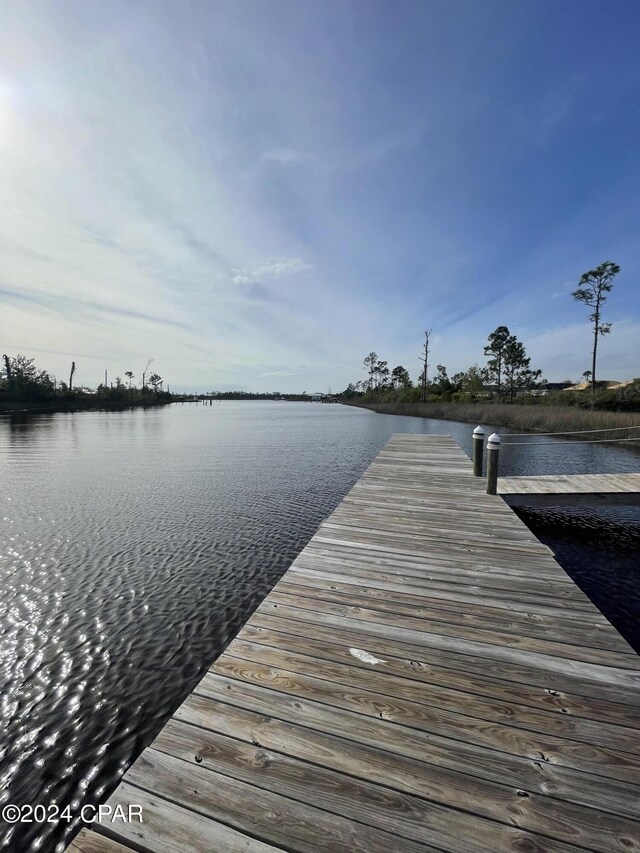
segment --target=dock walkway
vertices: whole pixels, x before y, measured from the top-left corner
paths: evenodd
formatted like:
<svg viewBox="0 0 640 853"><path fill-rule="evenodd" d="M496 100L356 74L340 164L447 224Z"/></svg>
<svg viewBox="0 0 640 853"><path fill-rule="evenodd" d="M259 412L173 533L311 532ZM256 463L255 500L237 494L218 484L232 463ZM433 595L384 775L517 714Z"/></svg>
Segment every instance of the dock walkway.
<svg viewBox="0 0 640 853"><path fill-rule="evenodd" d="M498 481L498 493L504 494L640 494L640 473L632 473L567 475L549 475L514 477L500 477Z"/></svg>
<svg viewBox="0 0 640 853"><path fill-rule="evenodd" d="M470 461L449 436L397 435L393 437L149 747L130 768L109 804L142 804L145 823L103 824L82 832L69 848L76 853L150 853L302 851L497 853L640 851L640 659L499 496L486 496L484 482L473 477Z"/></svg>

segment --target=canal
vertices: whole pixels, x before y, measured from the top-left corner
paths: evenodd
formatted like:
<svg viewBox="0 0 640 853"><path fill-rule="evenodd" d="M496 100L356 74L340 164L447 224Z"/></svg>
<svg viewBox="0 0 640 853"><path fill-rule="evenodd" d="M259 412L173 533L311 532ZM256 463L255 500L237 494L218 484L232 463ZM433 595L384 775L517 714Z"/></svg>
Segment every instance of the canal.
<svg viewBox="0 0 640 853"><path fill-rule="evenodd" d="M143 411L63 413L0 419L0 462L2 469L0 644L1 719L0 766L3 802L78 806L102 800L128 766L193 686L393 433L451 433L469 454L473 425L377 414L357 408L306 403L222 402L212 406L178 405ZM637 625L639 613L640 505L627 497L572 506L518 506L517 511L624 636L640 649ZM640 471L640 452L627 445L571 444L551 439L549 444L504 448L500 472L506 475ZM64 821L58 824L25 824L0 828L0 850L61 850L74 827ZM486 423L486 430L513 431Z"/></svg>

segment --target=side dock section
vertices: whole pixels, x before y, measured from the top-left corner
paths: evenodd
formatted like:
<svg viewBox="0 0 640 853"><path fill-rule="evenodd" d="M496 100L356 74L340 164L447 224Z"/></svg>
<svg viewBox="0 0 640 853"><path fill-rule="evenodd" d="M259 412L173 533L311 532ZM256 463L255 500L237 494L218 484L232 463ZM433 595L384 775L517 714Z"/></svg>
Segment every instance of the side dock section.
<svg viewBox="0 0 640 853"><path fill-rule="evenodd" d="M131 767L108 803L142 805L144 823L105 823L81 832L69 849L75 853L240 853L278 850L375 853L437 851L449 853L640 852L640 659L500 497L486 495L484 481L473 477L471 462L450 436L394 435L151 745Z"/></svg>

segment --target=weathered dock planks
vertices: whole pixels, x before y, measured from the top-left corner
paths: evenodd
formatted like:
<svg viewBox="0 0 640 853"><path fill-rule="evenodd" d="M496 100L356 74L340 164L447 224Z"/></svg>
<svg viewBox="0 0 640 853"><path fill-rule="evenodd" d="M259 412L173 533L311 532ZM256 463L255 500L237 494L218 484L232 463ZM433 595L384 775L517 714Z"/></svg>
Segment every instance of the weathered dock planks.
<svg viewBox="0 0 640 853"><path fill-rule="evenodd" d="M171 851L380 851L470 853L640 851L640 660L500 497L485 495L483 482L473 477L469 460L449 436L394 436L154 741L130 769L109 803L142 804L145 822L83 830L71 847L74 853L167 853Z"/></svg>
<svg viewBox="0 0 640 853"><path fill-rule="evenodd" d="M619 493L636 494L640 493L640 473L619 473L617 474L554 475L549 475L518 477L500 477L498 481L498 493L503 494L610 494Z"/></svg>

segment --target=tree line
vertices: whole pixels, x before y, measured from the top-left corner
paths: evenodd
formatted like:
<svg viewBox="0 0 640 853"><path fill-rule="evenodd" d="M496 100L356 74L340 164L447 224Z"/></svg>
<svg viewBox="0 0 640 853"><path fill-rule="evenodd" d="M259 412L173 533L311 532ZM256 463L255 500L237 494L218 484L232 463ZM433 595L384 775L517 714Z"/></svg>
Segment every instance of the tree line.
<svg viewBox="0 0 640 853"><path fill-rule="evenodd" d="M474 364L466 370L449 376L445 365L437 363L435 375L426 381L427 396L432 399L470 401L482 396L490 396L513 402L517 394L534 389L544 383L541 370L532 368L524 346L505 326L499 326L489 336L484 351L488 363L484 367ZM367 374L366 379L351 383L343 393L346 398L367 394L378 395L392 391L400 392L403 397L409 400L417 400L420 396L425 377L424 372L418 377L418 386L414 385L406 368L402 364L390 369L387 362L380 359L376 352L370 352L364 359L363 364ZM427 362L423 371L429 370Z"/></svg>
<svg viewBox="0 0 640 853"><path fill-rule="evenodd" d="M545 382L540 369L533 369L523 343L502 324L489 334L484 351L487 361L485 366L474 365L449 377L445 365L437 364L434 378L428 378L430 332L425 333L424 355L421 359L424 366L418 378L418 387L414 386L405 367L401 365L389 369L387 362L379 358L376 352L370 352L363 361L368 378L350 384L341 395L346 398L363 395L377 395L394 391L407 400L429 399L471 401L481 396L513 402L517 395L538 390ZM602 320L603 307L613 287L613 280L620 270L619 265L608 261L582 275L577 289L571 293L573 299L593 309L588 318L593 327L593 340L591 354L591 369L583 372L582 377L591 384L593 394L597 389L596 371L598 342L601 337L610 333L612 324Z"/></svg>
<svg viewBox="0 0 640 853"><path fill-rule="evenodd" d="M149 360L141 376L141 383L138 387L134 382L135 374L130 370L124 372L126 382L118 375L114 381L109 383L105 374L105 381L93 389L85 387L74 387L74 378L76 371L76 363L72 360L68 380L59 380L47 371L36 366L34 359L21 354L14 356L3 354L0 370L0 404L53 404L57 402L62 404L87 403L98 401L124 405L165 401L171 398L170 392L163 390L164 382L163 378L155 372L149 373L149 367L153 360Z"/></svg>

